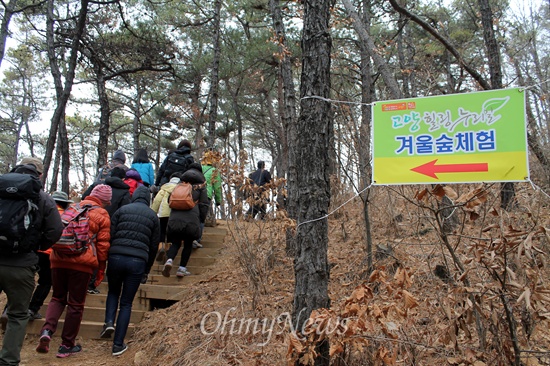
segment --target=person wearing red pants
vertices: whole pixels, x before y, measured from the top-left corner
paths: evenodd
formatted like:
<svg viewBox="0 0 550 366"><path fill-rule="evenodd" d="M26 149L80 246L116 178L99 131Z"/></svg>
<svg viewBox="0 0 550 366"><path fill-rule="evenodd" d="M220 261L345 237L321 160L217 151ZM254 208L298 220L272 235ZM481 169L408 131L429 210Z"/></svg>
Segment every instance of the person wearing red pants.
<svg viewBox="0 0 550 366"><path fill-rule="evenodd" d="M91 205L87 213L89 220L89 231L91 242L83 253L75 255L70 255L59 253L55 250L55 245L50 258L52 273L52 281L53 293L45 315L46 319L41 331L39 342L36 351L42 353L48 353L52 335L56 332L60 316L66 308L65 320L61 336L62 342L56 357L63 358L81 352L82 347L75 342L80 328L89 281L94 270L98 267L100 262L106 262L108 254L110 237L110 217L104 207L109 205L112 195L112 189L109 185L100 184L95 187L87 198L79 203L80 207Z"/></svg>

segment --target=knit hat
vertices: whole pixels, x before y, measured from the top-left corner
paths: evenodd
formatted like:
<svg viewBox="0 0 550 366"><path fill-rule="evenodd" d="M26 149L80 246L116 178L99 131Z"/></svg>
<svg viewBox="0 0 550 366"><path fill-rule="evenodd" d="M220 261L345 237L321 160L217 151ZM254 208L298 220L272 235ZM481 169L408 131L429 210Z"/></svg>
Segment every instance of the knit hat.
<svg viewBox="0 0 550 366"><path fill-rule="evenodd" d="M73 201L68 199L68 195L64 192L60 191L56 191L51 194L54 201L59 202L72 203Z"/></svg>
<svg viewBox="0 0 550 366"><path fill-rule="evenodd" d="M178 150L184 148L182 147L186 147L190 149L191 151L192 147L191 142L185 139L181 141L178 144L177 148Z"/></svg>
<svg viewBox="0 0 550 366"><path fill-rule="evenodd" d="M140 174L136 169L130 168L126 173L126 178L131 178L137 180L137 181L141 181L142 179Z"/></svg>
<svg viewBox="0 0 550 366"><path fill-rule="evenodd" d="M115 166L110 172L110 176L113 177L117 177L121 179L124 179L126 176L126 171L122 168L118 166Z"/></svg>
<svg viewBox="0 0 550 366"><path fill-rule="evenodd" d="M96 197L97 198L104 203L110 204L110 203L112 196L112 188L109 186L104 184L100 184L96 186L95 186L90 194L90 196Z"/></svg>
<svg viewBox="0 0 550 366"><path fill-rule="evenodd" d="M122 162L123 164L126 162L126 158L125 153L121 150L116 150L113 155L113 160L118 160Z"/></svg>
<svg viewBox="0 0 550 366"><path fill-rule="evenodd" d="M22 165L27 165L29 164L34 165L38 173L41 174L43 173L43 164L42 160L36 157L24 157L19 164Z"/></svg>

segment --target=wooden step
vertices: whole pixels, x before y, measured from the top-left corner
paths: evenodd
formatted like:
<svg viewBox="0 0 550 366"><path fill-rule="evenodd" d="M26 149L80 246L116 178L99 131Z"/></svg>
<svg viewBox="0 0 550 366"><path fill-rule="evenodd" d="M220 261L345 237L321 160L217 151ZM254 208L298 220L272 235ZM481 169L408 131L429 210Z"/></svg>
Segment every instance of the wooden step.
<svg viewBox="0 0 550 366"><path fill-rule="evenodd" d="M99 322L84 320L82 320L79 332L77 337L92 339L101 339L100 336L104 323L103 321ZM41 330L44 323L44 319L36 319L38 320L29 321L26 330L28 334L40 335ZM52 337L60 339L64 322L64 316L59 319L57 330ZM127 332L126 339L132 336L134 331L135 326L134 323L130 323ZM55 347L58 345L51 345Z"/></svg>
<svg viewBox="0 0 550 366"><path fill-rule="evenodd" d="M148 277L147 284L158 285L165 285L184 286L189 282L193 282L193 277L200 275L208 271L208 268L202 267L186 267L191 273L192 275L181 278L176 276L175 273L171 273L171 277L164 277L160 272L156 274L151 273Z"/></svg>
<svg viewBox="0 0 550 366"><path fill-rule="evenodd" d="M228 230L226 226L223 226L219 225L215 227L205 227L205 229L203 233L203 237L213 235L223 235L223 236L227 235Z"/></svg>
<svg viewBox="0 0 550 366"><path fill-rule="evenodd" d="M188 294L188 290L184 286L180 287L171 285L143 284L140 288L138 292L138 296L145 297L149 299L160 299L172 301L178 301ZM192 276L187 276L182 279L189 285L191 285L193 281L197 283L198 279L196 276L193 280Z"/></svg>
<svg viewBox="0 0 550 366"><path fill-rule="evenodd" d="M90 307L86 306L84 310L83 317L84 320L92 321L97 322L103 322L105 318L105 308L97 307ZM144 310L137 310L132 307L130 322L135 323L141 321L144 316L145 312ZM40 308L39 312L44 318L47 310L47 303ZM64 317L65 310L61 317L61 318L65 318ZM117 312L118 315L118 309Z"/></svg>
<svg viewBox="0 0 550 366"><path fill-rule="evenodd" d="M214 265L217 259L216 257L195 257L191 256L186 267L208 267ZM151 267L150 274L160 274L164 267L164 263L155 262L155 264ZM172 271L171 273L175 274L179 265L181 257L179 255L174 258L173 262Z"/></svg>
<svg viewBox="0 0 550 366"><path fill-rule="evenodd" d="M220 253L222 249L221 247L206 247L202 248L193 249L191 253L191 257L217 257ZM181 246L177 254L180 257L182 250Z"/></svg>
<svg viewBox="0 0 550 366"><path fill-rule="evenodd" d="M192 253L209 252L210 252L215 255L219 254L219 251L225 247L225 244L221 241L217 239L214 239L204 238L200 241L204 248L194 248L192 252ZM170 245L166 243L164 247L166 251L167 251ZM183 246L184 245L182 245L179 250L180 251Z"/></svg>
<svg viewBox="0 0 550 366"><path fill-rule="evenodd" d="M101 308L105 309L106 303L107 291L97 294L87 294L85 304L86 307L92 307ZM147 299L141 299L136 296L133 302L132 309L142 311L147 311L150 309L150 305ZM45 305L50 301L52 292L48 296L45 301Z"/></svg>

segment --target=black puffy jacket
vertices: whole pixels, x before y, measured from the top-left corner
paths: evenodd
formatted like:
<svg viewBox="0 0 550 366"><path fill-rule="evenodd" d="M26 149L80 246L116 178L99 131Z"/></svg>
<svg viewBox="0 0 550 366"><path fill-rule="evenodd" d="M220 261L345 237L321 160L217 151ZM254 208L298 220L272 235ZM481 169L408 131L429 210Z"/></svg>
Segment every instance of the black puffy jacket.
<svg viewBox="0 0 550 366"><path fill-rule="evenodd" d="M179 172L183 173L188 170L190 165L194 162L194 157L190 154L191 150L187 146L183 146L183 147L170 153L164 160L160 167L155 181L155 185L159 187L166 183L170 180L170 176L175 172Z"/></svg>
<svg viewBox="0 0 550 366"><path fill-rule="evenodd" d="M141 186L137 188L132 197L132 202L122 207L114 213L111 219L111 245L109 251L109 255L116 254L141 258L147 262L146 273L148 273L153 264L157 252L160 239L160 227L159 220L156 213L149 207L150 203L150 193L147 187Z"/></svg>
<svg viewBox="0 0 550 366"><path fill-rule="evenodd" d="M202 187L193 190L193 200L199 202L190 210L180 210L172 209L169 217L167 229L168 233L178 232L190 237L195 240L200 238L200 223L205 221L207 216L210 202L208 198L206 187L204 186L205 180L204 175L196 169L189 169L181 176L181 181L188 182L196 187L202 184Z"/></svg>

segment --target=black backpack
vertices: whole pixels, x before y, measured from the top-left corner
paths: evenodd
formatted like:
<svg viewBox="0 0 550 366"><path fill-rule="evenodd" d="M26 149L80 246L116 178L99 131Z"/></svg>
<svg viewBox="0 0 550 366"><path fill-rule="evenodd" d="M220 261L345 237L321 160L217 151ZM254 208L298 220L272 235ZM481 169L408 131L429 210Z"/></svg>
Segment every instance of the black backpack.
<svg viewBox="0 0 550 366"><path fill-rule="evenodd" d="M165 170L164 177L170 177L173 173L178 172L184 172L188 170L190 165L195 162L193 156L189 154L185 155L181 155L173 153L168 156L167 163Z"/></svg>
<svg viewBox="0 0 550 366"><path fill-rule="evenodd" d="M11 172L0 176L0 253L7 254L12 254L29 252L33 250L33 246L37 243L27 233L30 229L34 227L38 210L38 205L42 185L39 179L33 175L27 174Z"/></svg>

